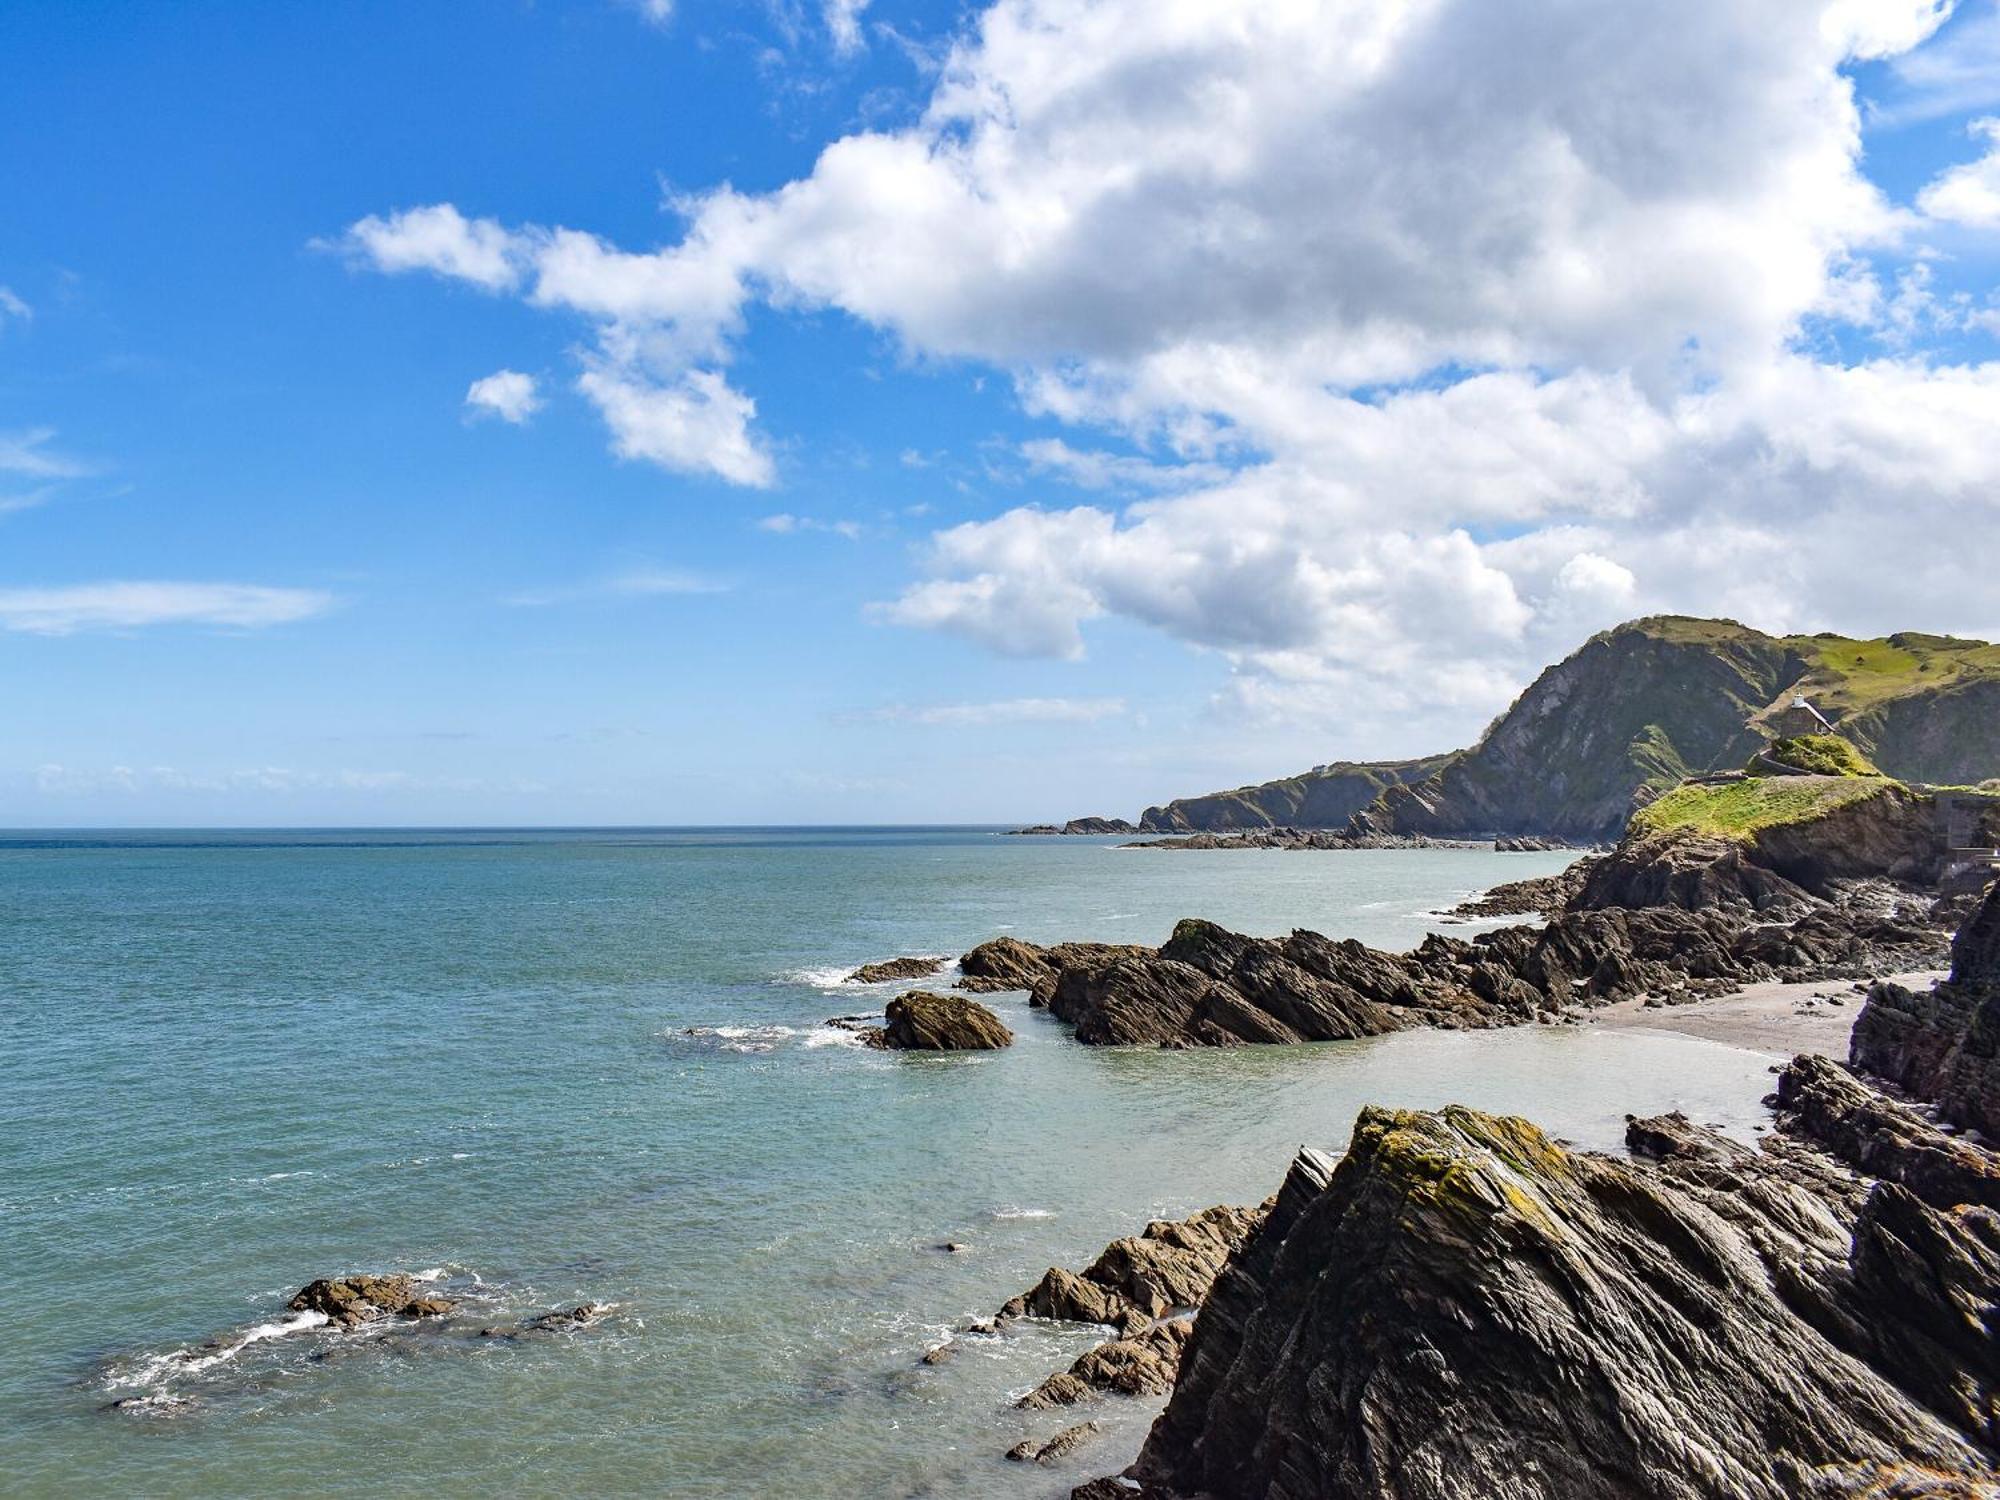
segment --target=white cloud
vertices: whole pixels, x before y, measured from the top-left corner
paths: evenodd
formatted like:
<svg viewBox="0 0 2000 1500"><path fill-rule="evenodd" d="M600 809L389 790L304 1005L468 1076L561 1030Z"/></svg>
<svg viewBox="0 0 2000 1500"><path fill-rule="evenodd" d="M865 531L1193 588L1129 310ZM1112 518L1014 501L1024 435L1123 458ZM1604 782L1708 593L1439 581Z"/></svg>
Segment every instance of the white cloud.
<svg viewBox="0 0 2000 1500"><path fill-rule="evenodd" d="M636 6L645 18L656 25L664 26L672 20L675 9L675 0L634 0Z"/></svg>
<svg viewBox="0 0 2000 1500"><path fill-rule="evenodd" d="M1916 202L1921 211L1932 218L1979 228L2000 228L2000 118L1981 118L1969 127L1972 134L1986 143L1985 153L1976 160L1948 168L1921 191Z"/></svg>
<svg viewBox="0 0 2000 1500"><path fill-rule="evenodd" d="M0 325L4 325L8 316L23 321L31 321L33 317L33 309L9 287L0 284Z"/></svg>
<svg viewBox="0 0 2000 1500"><path fill-rule="evenodd" d="M1046 438L1022 451L1029 465L1134 502L1020 509L937 532L921 557L922 578L874 613L1020 655L1080 656L1098 619L1137 621L1220 657L1238 702L1310 702L1347 723L1394 703L1457 718L1484 712L1581 631L1645 609L1726 610L1772 626L2000 628L1971 548L1937 541L1991 531L2000 501L2000 365L1943 366L1917 352L1931 331L1985 327L1992 309L1940 299L1917 269L1923 218L1890 202L1859 169L1864 125L1848 64L1878 58L1912 78L1949 6L1938 0L1691 0L1606 7L1600 0L1286 0L1252 7L1158 0L995 0L955 43L920 121L834 141L806 175L766 194L723 188L681 202L687 230L676 244L633 253L578 230L503 230L528 300L595 328L590 374L620 452L752 484L773 480L749 400L723 378L750 306L837 310L886 333L918 359L966 358L1006 370L1030 413L1116 438L1110 447ZM1828 319L1850 321L1899 357L1845 366L1814 359L1806 335ZM1983 162L1925 194L1926 213L1983 223L1989 186Z"/></svg>
<svg viewBox="0 0 2000 1500"><path fill-rule="evenodd" d="M350 769L316 770L271 766L202 770L159 765L82 767L52 761L36 768L34 779L37 790L47 796L66 796L159 791L174 793L255 793L284 795L302 792L358 792L362 793L460 791L491 789L495 784L482 778L423 776L400 770Z"/></svg>
<svg viewBox="0 0 2000 1500"><path fill-rule="evenodd" d="M1024 723L1093 723L1127 713L1125 700L1114 698L1092 698L1030 697L996 701L929 705L889 705L853 717L875 721L908 723L931 727L961 728Z"/></svg>
<svg viewBox="0 0 2000 1500"><path fill-rule="evenodd" d="M386 217L369 216L352 225L342 242L357 258L386 273L423 270L469 282L493 292L509 290L519 282L522 244L491 219L467 219L451 204L438 204L393 213Z"/></svg>
<svg viewBox="0 0 2000 1500"><path fill-rule="evenodd" d="M0 629L51 636L94 630L117 630L176 624L255 628L293 622L322 613L333 605L332 596L321 591L242 584L120 581L63 586L0 588Z"/></svg>
<svg viewBox="0 0 2000 1500"><path fill-rule="evenodd" d="M508 596L503 602L514 606L539 607L595 599L641 598L680 595L709 595L727 592L730 586L727 582L687 570L648 566L576 584L522 591Z"/></svg>
<svg viewBox="0 0 2000 1500"><path fill-rule="evenodd" d="M849 540L859 540L863 533L863 528L859 523L849 520L828 521L789 513L777 513L760 518L756 523L758 529L780 535L788 535L806 532L820 532L834 534Z"/></svg>
<svg viewBox="0 0 2000 1500"><path fill-rule="evenodd" d="M615 452L627 459L643 459L672 470L697 474L709 471L735 484L763 488L775 483L775 464L748 431L756 406L752 399L730 388L718 372L692 369L669 385L650 385L611 366L586 370L577 381L579 391L598 406L612 432Z"/></svg>
<svg viewBox="0 0 2000 1500"><path fill-rule="evenodd" d="M861 15L868 7L870 0L825 0L823 11L824 21L836 54L847 56L859 51L865 45L861 23Z"/></svg>
<svg viewBox="0 0 2000 1500"><path fill-rule="evenodd" d="M0 431L0 473L43 479L63 479L83 476L90 472L89 467L78 460L50 450L47 445L55 435L53 429L38 428L8 433Z"/></svg>
<svg viewBox="0 0 2000 1500"><path fill-rule="evenodd" d="M465 404L476 411L494 415L511 424L522 424L543 406L533 376L509 369L502 369L472 382L465 397Z"/></svg>

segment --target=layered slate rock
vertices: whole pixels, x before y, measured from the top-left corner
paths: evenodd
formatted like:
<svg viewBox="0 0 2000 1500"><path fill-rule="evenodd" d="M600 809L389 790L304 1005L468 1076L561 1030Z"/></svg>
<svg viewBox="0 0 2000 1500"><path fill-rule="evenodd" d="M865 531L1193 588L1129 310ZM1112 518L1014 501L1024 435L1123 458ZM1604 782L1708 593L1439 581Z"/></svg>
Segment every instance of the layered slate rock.
<svg viewBox="0 0 2000 1500"><path fill-rule="evenodd" d="M1890 1081L1918 1097L1933 1101L1941 1119L1981 1130L1989 1139L2000 1140L2000 883L1992 887L1953 943L1951 977L1923 994L1892 983L1874 984L1852 1034L1850 1060L1859 1070Z"/></svg>
<svg viewBox="0 0 2000 1500"><path fill-rule="evenodd" d="M1057 974L1065 967L1096 965L1112 958L1142 955L1153 951L1139 945L1074 942L1045 947L1003 936L978 945L960 959L961 977L954 987L976 993L1028 990L1034 1003L1044 1005Z"/></svg>
<svg viewBox="0 0 2000 1500"><path fill-rule="evenodd" d="M1869 1087L1823 1056L1799 1055L1781 1073L1773 1100L1782 1130L1813 1141L1869 1176L1898 1183L1938 1208L1970 1203L2000 1210L2000 1156L1946 1134L1915 1111Z"/></svg>
<svg viewBox="0 0 2000 1500"><path fill-rule="evenodd" d="M1102 1392L1135 1395L1159 1395L1172 1387L1191 1324L1187 1314L1204 1300L1224 1264L1252 1237L1270 1205L1245 1209L1220 1204L1182 1220L1152 1221L1141 1234L1114 1240L1082 1273L1052 1267L1033 1288L1008 1302L999 1312L997 1324L1028 1316L1117 1327L1121 1336L1086 1351L1067 1371L1053 1374L1018 1403L1026 1409L1042 1409L1071 1405Z"/></svg>
<svg viewBox="0 0 2000 1500"><path fill-rule="evenodd" d="M936 1051L996 1050L1012 1046L1014 1035L991 1010L962 996L913 991L891 1000L885 1008L886 1026L862 1032L866 1045L887 1050Z"/></svg>
<svg viewBox="0 0 2000 1500"><path fill-rule="evenodd" d="M1131 1472L1148 1496L1208 1496L1218 1500L1640 1500L1784 1500L1803 1494L1863 1494L1868 1478L1925 1471L1967 1495L1988 1465L1999 1238L1989 1209L1937 1210L1897 1183L1872 1184L1797 1141L1759 1152L1672 1118L1633 1124L1657 1162L1627 1162L1565 1150L1528 1123L1455 1107L1436 1113L1364 1109L1343 1160L1302 1153L1260 1232L1220 1275L1195 1325L1173 1397Z"/></svg>

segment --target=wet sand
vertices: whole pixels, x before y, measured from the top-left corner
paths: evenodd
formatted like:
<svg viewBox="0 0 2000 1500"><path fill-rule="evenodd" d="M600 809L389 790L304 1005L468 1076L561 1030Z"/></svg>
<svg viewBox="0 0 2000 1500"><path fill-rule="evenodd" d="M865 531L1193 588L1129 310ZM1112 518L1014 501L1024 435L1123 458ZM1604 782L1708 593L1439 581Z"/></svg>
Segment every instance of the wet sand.
<svg viewBox="0 0 2000 1500"><path fill-rule="evenodd" d="M1649 1007L1639 1000L1620 1002L1591 1013L1591 1024L1618 1029L1640 1029L1671 1032L1786 1057L1806 1051L1845 1061L1849 1034L1863 1002L1865 988L1843 979L1797 983L1767 982L1750 985L1728 994L1683 1005ZM1912 989L1924 989L1946 973L1937 969L1886 976Z"/></svg>

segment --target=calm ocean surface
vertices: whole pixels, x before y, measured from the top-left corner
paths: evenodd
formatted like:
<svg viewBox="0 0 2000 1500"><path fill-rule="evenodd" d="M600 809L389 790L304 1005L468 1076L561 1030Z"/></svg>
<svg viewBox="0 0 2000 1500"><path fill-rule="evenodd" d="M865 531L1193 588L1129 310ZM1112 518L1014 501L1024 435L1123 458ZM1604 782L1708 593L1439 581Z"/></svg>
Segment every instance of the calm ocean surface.
<svg viewBox="0 0 2000 1500"><path fill-rule="evenodd" d="M932 1369L917 1357L947 1332L1150 1218L1265 1196L1300 1143L1339 1146L1364 1101L1424 1107L1454 1100L1524 1113L1583 1145L1615 1146L1625 1111L1675 1108L1746 1129L1769 1082L1763 1056L1661 1035L1540 1030L1202 1054L1083 1049L1018 996L991 997L1020 1040L1005 1054L933 1059L867 1053L820 1023L893 994L835 984L856 963L908 953L954 954L991 935L1160 941L1183 914L1266 934L1301 926L1403 948L1436 923L1426 914L1497 882L1560 868L1564 857L1474 851L1118 853L1104 840L1002 838L986 830L0 834L0 1490L9 1495L270 1495L1050 1496L1128 1461L1156 1403L1106 1403L1107 1436L1059 1471L1003 1462L1006 1447L1080 1417L1014 1412L1009 1400L1095 1340L1090 1331L1029 1325ZM341 1339L284 1330L283 1300L309 1278L366 1269L428 1270L476 1305L468 1322ZM518 1341L473 1338L475 1328L593 1299L617 1306L596 1328Z"/></svg>

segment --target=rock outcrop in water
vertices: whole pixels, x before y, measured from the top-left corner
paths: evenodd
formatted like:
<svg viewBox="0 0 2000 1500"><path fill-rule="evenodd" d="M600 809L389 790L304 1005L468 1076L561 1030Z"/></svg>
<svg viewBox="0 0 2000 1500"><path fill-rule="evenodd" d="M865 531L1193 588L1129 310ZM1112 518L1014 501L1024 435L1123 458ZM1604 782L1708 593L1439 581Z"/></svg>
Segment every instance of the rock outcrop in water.
<svg viewBox="0 0 2000 1500"><path fill-rule="evenodd" d="M937 957L907 956L863 965L845 977L844 983L863 984L874 984L929 977L940 971L945 966L945 960Z"/></svg>
<svg viewBox="0 0 2000 1500"><path fill-rule="evenodd" d="M1150 1222L1141 1234L1114 1240L1081 1274L1053 1266L1033 1288L1007 1302L992 1323L996 1330L1023 1316L1104 1325L1117 1329L1120 1335L1085 1352L1066 1371L1052 1374L1017 1404L1028 1410L1071 1406L1099 1394L1158 1395L1171 1389L1191 1326L1189 1314L1205 1297L1227 1259L1247 1242L1268 1211L1269 1203L1253 1209L1216 1206L1181 1220Z"/></svg>
<svg viewBox="0 0 2000 1500"><path fill-rule="evenodd" d="M1934 1101L1940 1117L2000 1140L2000 884L1995 885L1953 943L1951 977L1923 995L1892 983L1875 984L1853 1033L1851 1060L1860 1070L1889 1080L1918 1097Z"/></svg>
<svg viewBox="0 0 2000 1500"><path fill-rule="evenodd" d="M1015 1036L987 1007L959 996L913 990L890 1001L885 1009L886 1026L860 1032L865 1044L879 1049L923 1051L969 1051L1002 1049L1011 1046Z"/></svg>
<svg viewBox="0 0 2000 1500"><path fill-rule="evenodd" d="M957 988L978 993L1024 990L1042 998L1038 1003L1046 1005L1045 993L1062 969L1076 965L1090 965L1152 952L1144 946L1089 942L1072 942L1045 947L1004 936L981 944L961 958Z"/></svg>
<svg viewBox="0 0 2000 1500"><path fill-rule="evenodd" d="M298 1292L286 1305L293 1312L319 1312L339 1327L350 1329L385 1317L418 1318L440 1316L453 1310L455 1304L451 1300L423 1293L424 1283L406 1274L365 1275L315 1280Z"/></svg>

